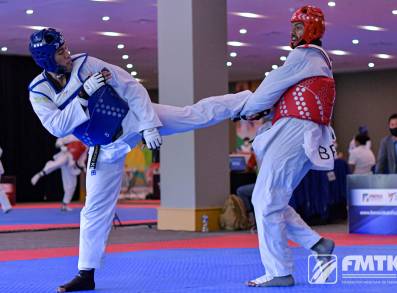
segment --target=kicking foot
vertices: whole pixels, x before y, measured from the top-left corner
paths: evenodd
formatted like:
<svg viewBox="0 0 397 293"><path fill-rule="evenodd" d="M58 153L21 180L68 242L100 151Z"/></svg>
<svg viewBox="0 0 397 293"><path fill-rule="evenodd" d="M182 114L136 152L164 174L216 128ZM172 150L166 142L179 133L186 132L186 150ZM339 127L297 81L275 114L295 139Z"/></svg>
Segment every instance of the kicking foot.
<svg viewBox="0 0 397 293"><path fill-rule="evenodd" d="M36 174L31 178L31 183L34 187L35 186L41 177L41 175L42 177L41 172L40 172Z"/></svg>
<svg viewBox="0 0 397 293"><path fill-rule="evenodd" d="M57 289L57 293L70 292L81 291L90 290L94 290L95 288L94 275L94 270L90 271L79 271L79 274L74 277L71 281L65 284L58 287Z"/></svg>
<svg viewBox="0 0 397 293"><path fill-rule="evenodd" d="M330 260L330 256L327 256L331 254L332 254L335 246L335 244L333 240L325 238L321 238L311 249L313 251L318 255L317 260L323 263L329 262Z"/></svg>
<svg viewBox="0 0 397 293"><path fill-rule="evenodd" d="M73 209L67 206L69 205L62 203L60 211L61 210L63 212L69 212L73 211Z"/></svg>
<svg viewBox="0 0 397 293"><path fill-rule="evenodd" d="M295 282L293 276L291 275L284 276L278 277L273 277L264 275L254 280L249 281L246 286L253 287L281 287L294 286Z"/></svg>

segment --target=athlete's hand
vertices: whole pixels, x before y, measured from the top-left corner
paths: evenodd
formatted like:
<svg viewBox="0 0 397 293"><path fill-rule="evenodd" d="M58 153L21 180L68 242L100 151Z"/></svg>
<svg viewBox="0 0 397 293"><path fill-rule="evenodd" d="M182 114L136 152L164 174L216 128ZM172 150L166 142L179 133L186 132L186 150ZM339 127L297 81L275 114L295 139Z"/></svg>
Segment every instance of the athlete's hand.
<svg viewBox="0 0 397 293"><path fill-rule="evenodd" d="M97 72L91 76L84 82L83 86L84 90L88 96L90 96L101 87L104 85L105 85L105 78L103 74L99 72Z"/></svg>
<svg viewBox="0 0 397 293"><path fill-rule="evenodd" d="M147 129L143 131L143 138L148 148L148 149L152 150L160 148L160 147L162 143L162 137L161 137L157 128L150 128L152 129Z"/></svg>

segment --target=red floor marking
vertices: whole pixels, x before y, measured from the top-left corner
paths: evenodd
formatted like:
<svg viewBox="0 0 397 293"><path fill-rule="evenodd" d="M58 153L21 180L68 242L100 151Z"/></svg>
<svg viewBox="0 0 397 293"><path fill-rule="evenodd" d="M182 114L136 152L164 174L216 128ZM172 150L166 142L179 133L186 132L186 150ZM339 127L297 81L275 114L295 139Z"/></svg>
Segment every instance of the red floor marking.
<svg viewBox="0 0 397 293"><path fill-rule="evenodd" d="M54 209L59 209L61 204L57 203L47 203L43 204L29 203L23 203L21 204L17 204L12 208L19 209L43 209L47 208ZM157 208L161 205L155 203L151 204L127 204L123 203L116 206L119 208ZM69 205L69 207L74 208L82 208L84 204L77 203L73 203Z"/></svg>
<svg viewBox="0 0 397 293"><path fill-rule="evenodd" d="M0 232L6 232L25 231L46 230L52 230L70 228L78 228L80 224L75 224L71 223L69 224L35 224L13 225L0 225ZM126 221L122 221L122 225L147 224L156 224L158 220L130 220Z"/></svg>
<svg viewBox="0 0 397 293"><path fill-rule="evenodd" d="M258 248L257 235L251 234L232 234L232 235L209 237L181 240L123 244L112 244L107 247L107 253L129 252L147 250L176 249L192 249L215 248ZM27 250L8 250L0 251L0 261L26 260L72 256L78 256L78 247L67 247L65 248L51 248ZM323 233L322 236L335 240L337 246L372 245L397 245L397 236L387 236L365 235L338 233ZM290 246L298 246L291 242Z"/></svg>

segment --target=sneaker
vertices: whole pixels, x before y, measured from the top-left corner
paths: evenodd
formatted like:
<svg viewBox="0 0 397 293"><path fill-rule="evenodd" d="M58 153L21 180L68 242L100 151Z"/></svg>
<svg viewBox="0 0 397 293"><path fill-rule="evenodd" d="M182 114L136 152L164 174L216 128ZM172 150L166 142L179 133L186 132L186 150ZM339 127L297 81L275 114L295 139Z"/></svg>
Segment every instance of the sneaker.
<svg viewBox="0 0 397 293"><path fill-rule="evenodd" d="M250 281L245 284L250 287L284 287L293 286L296 284L292 275L283 276L279 277L273 277L265 275Z"/></svg>

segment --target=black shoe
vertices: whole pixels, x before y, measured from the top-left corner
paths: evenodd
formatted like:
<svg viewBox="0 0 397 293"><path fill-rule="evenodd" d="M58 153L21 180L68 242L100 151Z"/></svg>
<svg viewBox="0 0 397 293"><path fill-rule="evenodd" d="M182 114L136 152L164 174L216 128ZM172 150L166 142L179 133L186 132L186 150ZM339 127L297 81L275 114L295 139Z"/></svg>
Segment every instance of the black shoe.
<svg viewBox="0 0 397 293"><path fill-rule="evenodd" d="M317 259L323 263L329 262L331 258L330 256L333 252L335 245L334 241L330 239L325 238L321 238L311 249L313 251L318 255Z"/></svg>
<svg viewBox="0 0 397 293"><path fill-rule="evenodd" d="M87 290L94 290L95 288L94 275L94 270L90 270L92 271L79 271L79 274L74 277L71 281L65 284L58 287L57 290L58 293L67 292L71 292Z"/></svg>

